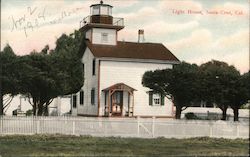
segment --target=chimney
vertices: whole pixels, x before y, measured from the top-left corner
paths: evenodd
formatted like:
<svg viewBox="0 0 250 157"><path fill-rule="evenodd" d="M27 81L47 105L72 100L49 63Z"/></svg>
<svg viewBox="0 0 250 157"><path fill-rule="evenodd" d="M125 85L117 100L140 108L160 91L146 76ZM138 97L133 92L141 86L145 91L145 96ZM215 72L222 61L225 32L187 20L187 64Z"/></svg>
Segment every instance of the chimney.
<svg viewBox="0 0 250 157"><path fill-rule="evenodd" d="M139 29L138 32L138 43L143 43L145 41L144 34L144 30L143 29Z"/></svg>

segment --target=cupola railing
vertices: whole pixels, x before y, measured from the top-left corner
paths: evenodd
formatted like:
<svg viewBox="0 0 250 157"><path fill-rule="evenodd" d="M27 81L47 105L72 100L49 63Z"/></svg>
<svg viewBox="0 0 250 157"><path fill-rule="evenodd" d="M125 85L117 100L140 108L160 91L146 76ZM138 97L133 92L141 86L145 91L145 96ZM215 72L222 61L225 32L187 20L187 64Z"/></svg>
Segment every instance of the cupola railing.
<svg viewBox="0 0 250 157"><path fill-rule="evenodd" d="M106 25L121 26L123 27L124 25L124 19L122 18L113 17L109 20L107 21L109 22L102 22L98 21L93 18L95 16L88 16L86 17L82 20L80 22L80 28L88 24L95 24Z"/></svg>

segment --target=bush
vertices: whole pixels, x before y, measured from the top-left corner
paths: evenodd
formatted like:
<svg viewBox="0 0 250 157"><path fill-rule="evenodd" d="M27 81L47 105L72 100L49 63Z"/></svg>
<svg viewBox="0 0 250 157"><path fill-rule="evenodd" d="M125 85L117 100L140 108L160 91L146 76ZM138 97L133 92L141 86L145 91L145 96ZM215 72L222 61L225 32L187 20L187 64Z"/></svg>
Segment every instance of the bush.
<svg viewBox="0 0 250 157"><path fill-rule="evenodd" d="M240 109L250 109L250 100L249 102L241 106Z"/></svg>
<svg viewBox="0 0 250 157"><path fill-rule="evenodd" d="M189 112L185 114L185 118L188 119L201 119L192 112Z"/></svg>
<svg viewBox="0 0 250 157"><path fill-rule="evenodd" d="M32 116L33 114L33 110L31 109L26 111L26 116Z"/></svg>

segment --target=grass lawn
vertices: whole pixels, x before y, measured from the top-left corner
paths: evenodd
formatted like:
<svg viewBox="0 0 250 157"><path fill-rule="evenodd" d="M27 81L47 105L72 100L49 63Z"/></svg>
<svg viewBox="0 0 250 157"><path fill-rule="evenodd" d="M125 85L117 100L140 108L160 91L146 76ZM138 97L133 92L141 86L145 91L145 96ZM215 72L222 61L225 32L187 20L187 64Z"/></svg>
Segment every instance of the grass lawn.
<svg viewBox="0 0 250 157"><path fill-rule="evenodd" d="M178 139L168 139L162 138L150 139L128 138L119 138L111 137L107 138L83 136L78 137L76 136L52 135L34 135L30 136L0 136L0 156L4 157L7 156L158 156L156 157L165 156L209 156L248 156L249 140L237 139L234 140L210 138L204 137L200 138Z"/></svg>

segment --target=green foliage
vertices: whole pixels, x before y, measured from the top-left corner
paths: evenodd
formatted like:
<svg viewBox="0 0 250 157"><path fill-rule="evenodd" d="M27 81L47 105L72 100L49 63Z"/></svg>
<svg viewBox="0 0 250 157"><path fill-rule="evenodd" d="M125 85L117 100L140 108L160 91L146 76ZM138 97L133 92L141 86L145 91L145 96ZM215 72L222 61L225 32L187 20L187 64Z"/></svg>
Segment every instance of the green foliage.
<svg viewBox="0 0 250 157"><path fill-rule="evenodd" d="M31 109L26 111L26 116L32 116L33 114L33 110Z"/></svg>
<svg viewBox="0 0 250 157"><path fill-rule="evenodd" d="M250 75L248 71L247 73L245 73L239 77L235 84L235 90L233 91L231 91L231 98L230 96L231 105L229 105L233 108L239 108L243 105L247 103L250 99Z"/></svg>
<svg viewBox="0 0 250 157"><path fill-rule="evenodd" d="M201 119L192 112L189 112L185 114L185 118L188 119L196 120Z"/></svg>
<svg viewBox="0 0 250 157"><path fill-rule="evenodd" d="M189 107L196 103L200 103L200 101L204 101L208 104L216 104L223 112L222 116L222 120L226 120L226 111L229 106L234 110L234 120L237 121L238 119L238 109L247 102L250 98L249 94L250 92L250 84L249 72L245 74L241 75L237 69L233 66L231 66L224 62L212 60L212 61L202 64L199 68L197 65L193 65L183 62L181 64L175 65L173 69L157 70L153 71L149 71L145 73L142 80L142 84L147 87L154 90L154 92L161 93L167 96L170 96L174 103L176 107L176 118L180 118L180 114L184 107Z"/></svg>
<svg viewBox="0 0 250 157"><path fill-rule="evenodd" d="M52 73L53 71L52 65L50 63L51 58L50 57L40 53L33 53L31 54L26 56L22 56L20 59L20 64L19 64L21 69L19 77L20 77L21 84L21 88L20 93L24 94L28 93L32 95L33 98L35 96L40 97L46 97L45 93L46 94L50 95L50 93L49 93L51 90L56 88L56 81L53 77L57 74Z"/></svg>
<svg viewBox="0 0 250 157"><path fill-rule="evenodd" d="M250 99L249 102L241 106L240 109L250 109Z"/></svg>
<svg viewBox="0 0 250 157"><path fill-rule="evenodd" d="M14 53L10 45L6 45L3 50L4 51L0 52L0 59L1 77L2 85L1 89L2 95L11 94L11 95L15 95L17 94L18 86L18 80L16 76L17 71L18 73L18 69L17 60L18 58Z"/></svg>
<svg viewBox="0 0 250 157"><path fill-rule="evenodd" d="M201 80L202 86L200 87L203 87L202 92L203 99L208 100L215 103L220 107L222 105L229 105L229 102L227 93L234 89L234 85L237 79L239 78L240 74L233 66L229 66L227 63L213 60L214 61L211 61L201 65L200 68Z"/></svg>
<svg viewBox="0 0 250 157"><path fill-rule="evenodd" d="M78 92L83 84L84 77L82 71L83 73L82 67L81 58L86 47L85 42L82 40L84 39L82 35L79 31L75 31L74 33L68 36L64 34L58 39L57 39L56 43L57 45L55 49L51 54L51 56L54 60L53 65L56 69L60 69L57 72L61 79L60 78L61 85L65 85L62 87L65 91L61 94L64 95L75 93Z"/></svg>
<svg viewBox="0 0 250 157"><path fill-rule="evenodd" d="M19 81L16 76L16 72L18 72L17 59L18 58L14 53L11 47L8 44L4 47L3 51L0 52L0 115L3 115L3 111L6 106L6 104L3 104L3 96L7 94L11 95L12 96L16 95L18 90L18 81Z"/></svg>
<svg viewBox="0 0 250 157"><path fill-rule="evenodd" d="M241 76L240 75L239 71L233 66L229 66L227 63L213 60L211 61L201 65L200 67L201 85L201 98L206 101L214 103L223 111L222 120L226 120L226 111L229 106L233 106L233 104L235 104L236 99L240 99L241 101L240 95L242 94L241 90L243 90L239 80Z"/></svg>
<svg viewBox="0 0 250 157"><path fill-rule="evenodd" d="M38 115L44 115L48 114L47 107L50 103L52 99L58 96L66 95L78 92L83 84L83 78L81 58L82 53L80 52L85 51L85 46L82 35L79 31L75 31L73 34L69 35L63 34L56 42L56 46L55 50L49 50L49 46L47 45L43 48L41 52L32 51L29 55L17 57L9 45L6 46L0 56L0 62L3 69L3 78L0 79L3 80L3 94L15 94L19 93L27 96L33 99L33 113L36 114L38 109Z"/></svg>
<svg viewBox="0 0 250 157"><path fill-rule="evenodd" d="M84 37L80 31L75 30L74 33L70 34L69 36L65 34L62 34L61 37L58 38L56 42L56 46L55 50L51 51L53 52L52 54L56 53L57 54L59 55L65 53L65 52L75 56L82 57L84 50L85 52L86 45L84 41L83 43Z"/></svg>

